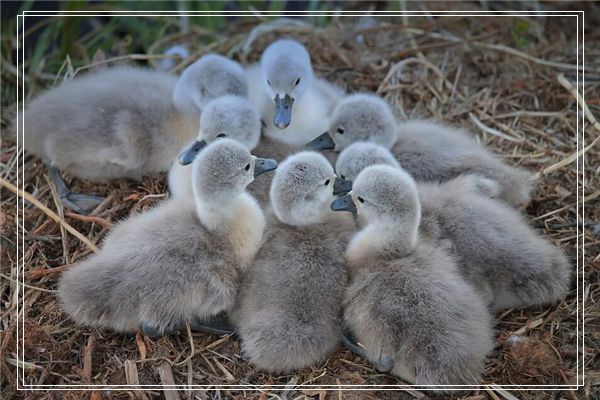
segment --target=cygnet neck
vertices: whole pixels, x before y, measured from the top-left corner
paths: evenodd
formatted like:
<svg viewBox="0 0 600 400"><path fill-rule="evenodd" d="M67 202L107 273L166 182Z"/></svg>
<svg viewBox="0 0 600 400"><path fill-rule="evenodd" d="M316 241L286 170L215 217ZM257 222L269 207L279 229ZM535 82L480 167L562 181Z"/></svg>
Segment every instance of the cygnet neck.
<svg viewBox="0 0 600 400"><path fill-rule="evenodd" d="M234 196L221 196L211 199L206 197L194 186L193 190L197 214L201 222L211 231L217 233L222 232L226 232L230 226L234 223L239 210L245 204L246 197L242 195L246 192L241 192Z"/></svg>
<svg viewBox="0 0 600 400"><path fill-rule="evenodd" d="M243 269L248 267L260 247L265 227L265 219L261 209L256 200L246 192L242 192L238 195L226 200L206 202L196 196L196 208L199 219L209 231L220 236L230 245L238 266Z"/></svg>
<svg viewBox="0 0 600 400"><path fill-rule="evenodd" d="M346 254L347 259L351 263L359 263L363 260L381 255L388 256L400 256L411 252L416 246L418 242L418 230L420 222L420 213L416 213L412 218L406 218L401 221L379 222L370 223L358 233L355 236L349 244Z"/></svg>

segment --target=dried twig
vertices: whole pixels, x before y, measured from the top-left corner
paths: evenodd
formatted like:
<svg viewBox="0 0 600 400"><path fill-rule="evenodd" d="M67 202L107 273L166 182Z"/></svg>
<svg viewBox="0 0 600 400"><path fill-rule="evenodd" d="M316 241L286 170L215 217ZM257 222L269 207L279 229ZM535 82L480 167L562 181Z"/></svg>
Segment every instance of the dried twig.
<svg viewBox="0 0 600 400"><path fill-rule="evenodd" d="M62 266L51 268L38 268L30 271L25 274L26 279L38 278L64 272L69 269L76 265L76 262L71 264L67 264Z"/></svg>
<svg viewBox="0 0 600 400"><path fill-rule="evenodd" d="M473 113L468 113L471 120L477 127L483 131L499 137L512 142L523 142L523 139L518 139L505 134L498 130L490 127L482 123Z"/></svg>
<svg viewBox="0 0 600 400"><path fill-rule="evenodd" d="M0 274L2 277L12 282L34 290L50 293L57 293L57 291L55 290L51 290L34 286L19 282L11 277L5 274Z"/></svg>
<svg viewBox="0 0 600 400"><path fill-rule="evenodd" d="M187 363L188 361L192 359L195 354L195 350L193 336L192 336L190 324L186 321L186 329L188 336L190 344L190 355L182 361L175 365L180 366Z"/></svg>
<svg viewBox="0 0 600 400"><path fill-rule="evenodd" d="M110 228L112 227L112 223L102 218L94 216L83 215L72 212L66 212L64 215L71 218L86 222L95 223L105 228Z"/></svg>
<svg viewBox="0 0 600 400"><path fill-rule="evenodd" d="M541 65L562 69L581 70L583 67L583 65L576 65L557 62L550 61L541 59L526 53L522 52L510 47L500 44L490 44L478 42L472 42L474 46L503 52L528 60ZM586 66L587 71L593 70L595 72L600 72L600 70L592 67Z"/></svg>
<svg viewBox="0 0 600 400"><path fill-rule="evenodd" d="M535 179L539 179L539 175L547 175L552 172L564 167L570 164L586 153L592 148L593 148L600 139L600 135L594 139L589 145L579 151L574 153L560 161L546 168L540 173L536 174Z"/></svg>
<svg viewBox="0 0 600 400"><path fill-rule="evenodd" d="M53 181L49 177L45 175L46 182L50 188L53 200L55 204L58 214L59 218L64 221L64 214L61 200L56 187ZM61 235L61 240L63 248L63 261L66 265L70 263L69 256L69 250L65 227L61 225L60 227Z"/></svg>
<svg viewBox="0 0 600 400"><path fill-rule="evenodd" d="M572 96L576 99L578 104L583 110L587 119L598 132L600 132L600 124L589 108L588 106L579 92L565 77L564 74L559 74L557 77L558 82L566 89L570 92Z"/></svg>

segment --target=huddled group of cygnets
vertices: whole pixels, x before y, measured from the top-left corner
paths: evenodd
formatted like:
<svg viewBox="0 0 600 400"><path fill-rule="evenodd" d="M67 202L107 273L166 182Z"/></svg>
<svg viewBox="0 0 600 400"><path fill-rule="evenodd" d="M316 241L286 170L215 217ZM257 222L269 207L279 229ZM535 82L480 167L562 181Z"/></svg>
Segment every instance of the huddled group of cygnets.
<svg viewBox="0 0 600 400"><path fill-rule="evenodd" d="M61 178L61 171L92 181L137 177L168 170L170 198L152 209L122 221L106 236L100 251L62 274L58 293L64 310L76 323L128 333L140 330L151 338L174 333L186 328L217 334L234 333L240 339L244 357L263 370L282 374L320 363L342 344L383 371L387 371L410 383L422 385L478 384L488 355L494 347L493 317L498 310L556 303L568 294L571 266L561 250L530 228L518 209L530 201L532 174L503 162L464 131L435 122L420 120L397 121L387 102L373 94L350 94L314 75L308 51L295 40L278 40L268 46L257 65L244 66L217 54L204 55L177 77L165 72L129 67L113 67L70 80L34 99L25 112L25 147L45 160L65 206L87 213L103 199L97 196L72 192Z"/></svg>

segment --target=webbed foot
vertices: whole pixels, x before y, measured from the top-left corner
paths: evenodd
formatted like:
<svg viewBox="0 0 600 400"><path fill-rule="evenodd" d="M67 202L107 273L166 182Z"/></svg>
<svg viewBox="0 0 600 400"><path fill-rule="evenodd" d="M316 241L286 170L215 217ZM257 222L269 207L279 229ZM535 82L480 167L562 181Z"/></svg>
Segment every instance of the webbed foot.
<svg viewBox="0 0 600 400"><path fill-rule="evenodd" d="M391 358L387 356L382 356L379 361L374 364L375 368L380 372L388 372L393 368L394 364L394 360Z"/></svg>
<svg viewBox="0 0 600 400"><path fill-rule="evenodd" d="M69 192L68 194L60 196L64 206L78 213L83 214L89 214L106 198L99 196L82 194Z"/></svg>
<svg viewBox="0 0 600 400"><path fill-rule="evenodd" d="M221 336L235 333L236 329L231 323L227 314L223 312L222 313L212 316L208 318L199 318L197 317L190 321L190 326L192 330L204 333Z"/></svg>
<svg viewBox="0 0 600 400"><path fill-rule="evenodd" d="M352 352L357 355L367 360L372 363L375 368L380 372L387 372L391 370L394 364L394 360L387 356L383 356L376 360L371 359L367 354L365 348L354 341L349 334L343 334L341 340L343 345Z"/></svg>
<svg viewBox="0 0 600 400"><path fill-rule="evenodd" d="M144 322L142 322L140 327L143 334L151 338L159 338L163 336L165 335L161 333L158 328L156 328Z"/></svg>
<svg viewBox="0 0 600 400"><path fill-rule="evenodd" d="M105 198L100 196L74 193L70 190L64 181L57 167L47 163L50 176L53 180L57 189L60 198L64 206L80 214L88 214L94 210Z"/></svg>
<svg viewBox="0 0 600 400"><path fill-rule="evenodd" d="M153 339L174 334L178 334L181 330L185 329L185 325L180 325L173 327L161 330L155 326L145 322L140 323L140 328L143 334Z"/></svg>

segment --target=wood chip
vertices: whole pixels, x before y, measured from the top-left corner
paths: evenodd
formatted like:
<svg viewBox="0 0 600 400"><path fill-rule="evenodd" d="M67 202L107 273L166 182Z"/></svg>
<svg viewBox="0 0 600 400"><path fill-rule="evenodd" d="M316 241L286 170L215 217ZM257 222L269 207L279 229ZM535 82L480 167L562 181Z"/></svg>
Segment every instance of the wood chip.
<svg viewBox="0 0 600 400"><path fill-rule="evenodd" d="M136 363L130 360L125 360L124 365L126 380L128 385L140 386L139 385L139 378Z"/></svg>
<svg viewBox="0 0 600 400"><path fill-rule="evenodd" d="M175 383L171 366L167 361L162 361L156 368L158 371L163 387L163 391L165 400L179 400L180 398L179 394L175 387L176 383Z"/></svg>
<svg viewBox="0 0 600 400"><path fill-rule="evenodd" d="M131 394L137 399L142 400L147 400L148 396L144 392L140 390L140 384L138 372L136 363L131 360L125 360L124 365L125 373L127 384L131 386L132 388Z"/></svg>
<svg viewBox="0 0 600 400"><path fill-rule="evenodd" d="M83 367L81 373L82 378L86 382L91 382L92 370L92 356L94 348L95 340L94 336L89 336L87 344L83 349Z"/></svg>

